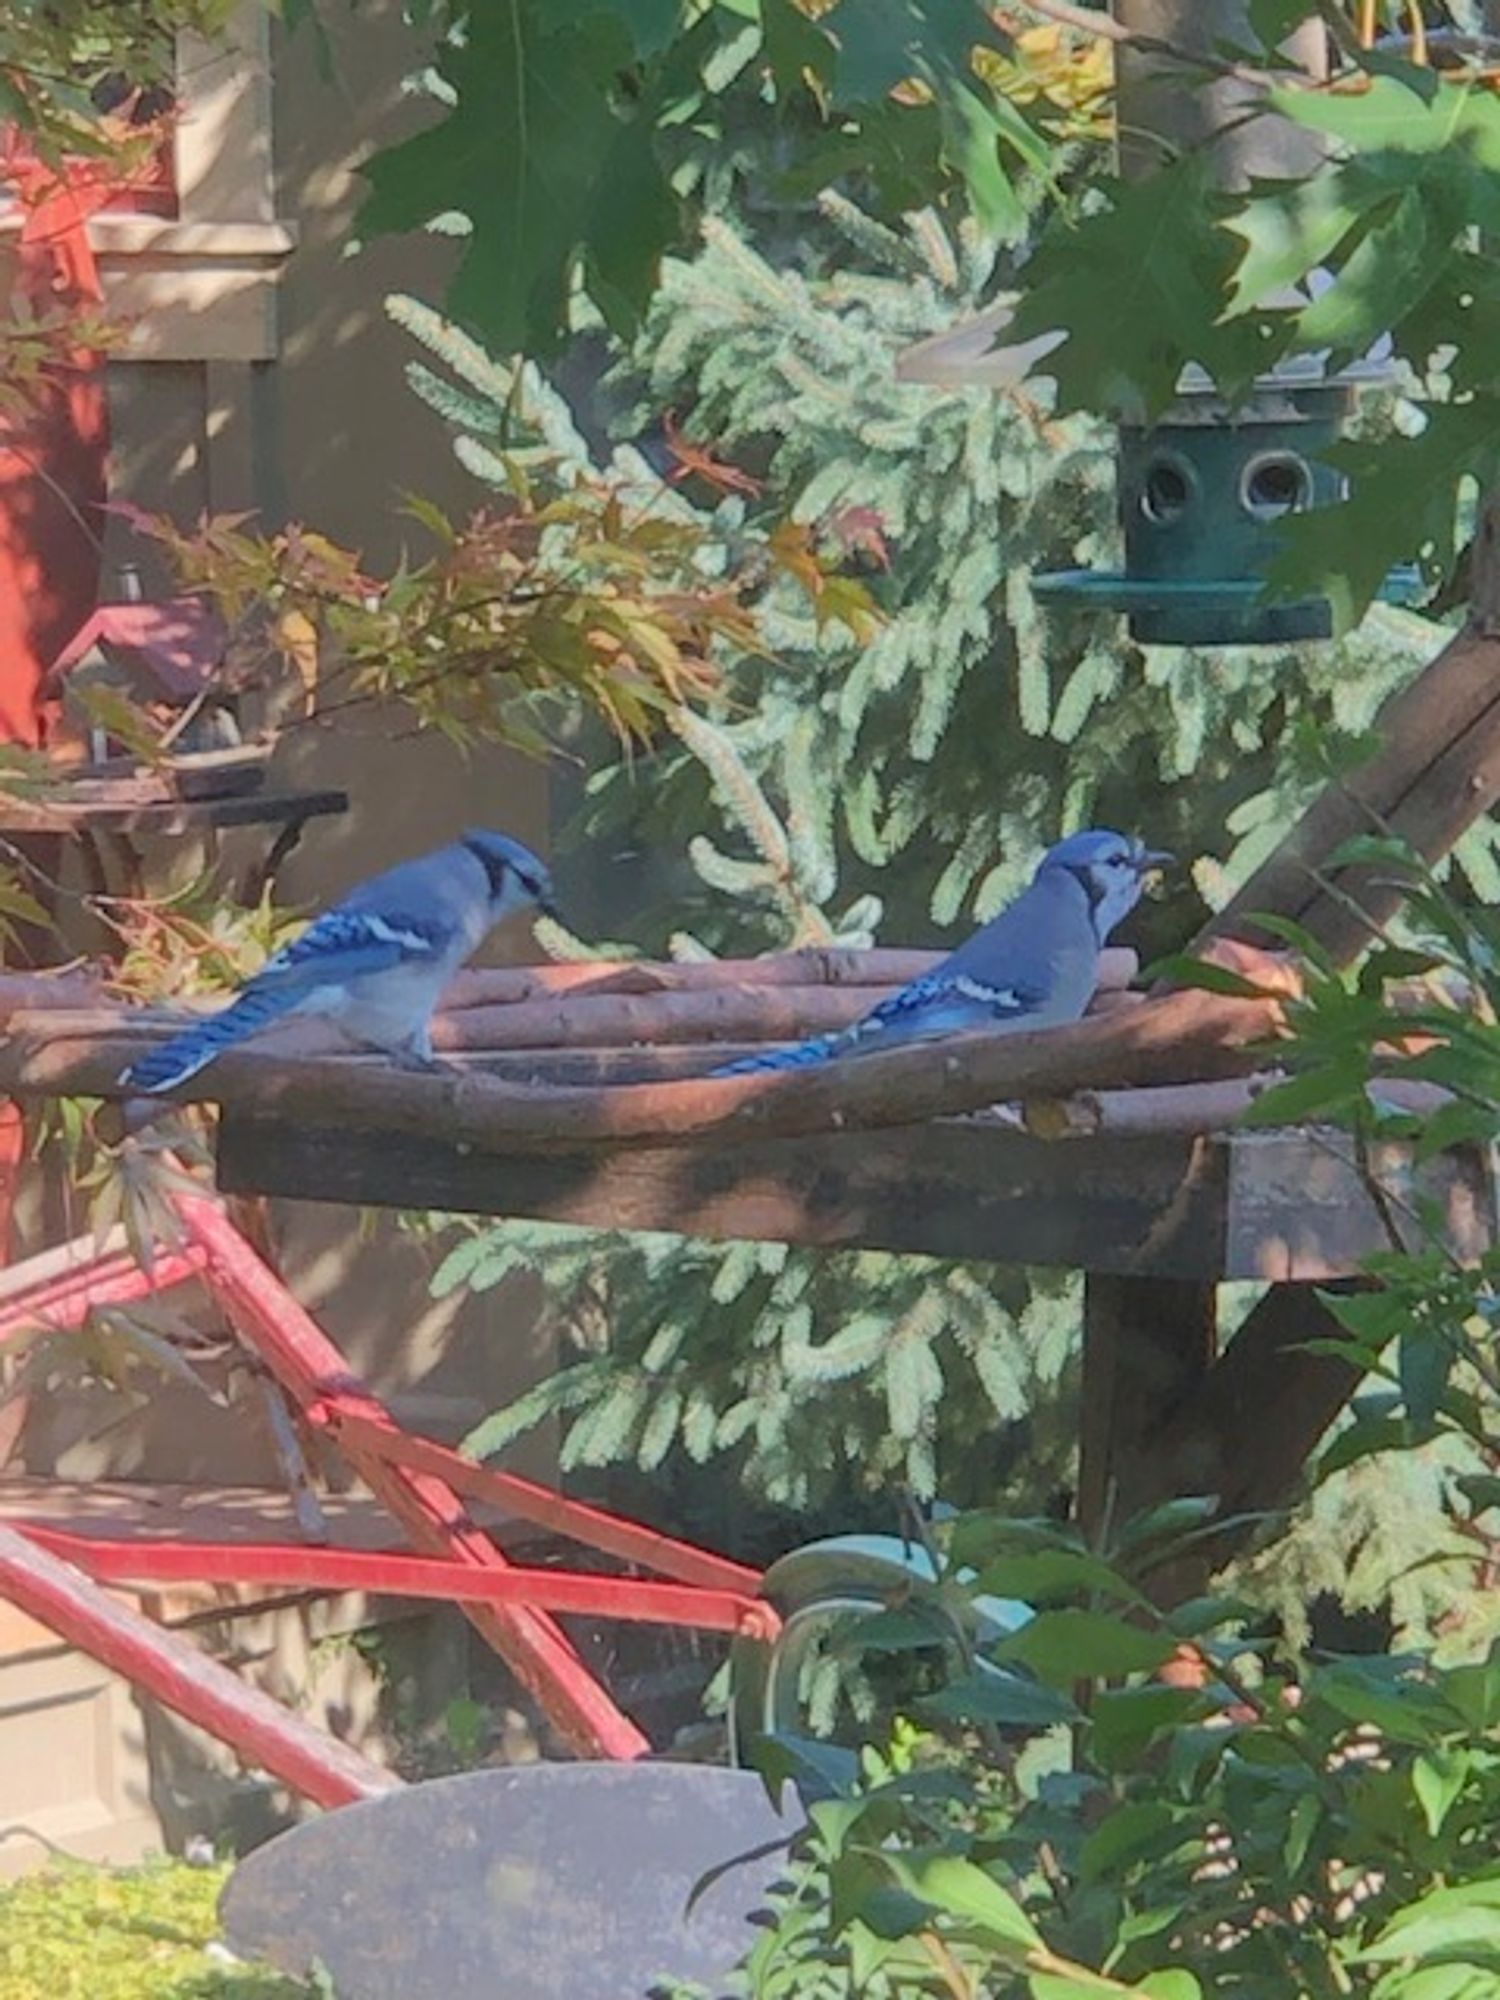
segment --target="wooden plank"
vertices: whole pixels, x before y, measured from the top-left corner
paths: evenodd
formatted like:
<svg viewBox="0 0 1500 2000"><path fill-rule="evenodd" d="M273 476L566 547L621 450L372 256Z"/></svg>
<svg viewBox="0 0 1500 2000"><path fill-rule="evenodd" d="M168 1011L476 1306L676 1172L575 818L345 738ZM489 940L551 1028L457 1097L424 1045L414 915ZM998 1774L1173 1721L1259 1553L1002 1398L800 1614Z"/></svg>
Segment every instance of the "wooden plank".
<svg viewBox="0 0 1500 2000"><path fill-rule="evenodd" d="M1203 1281L1263 1278L1310 1280L1352 1274L1387 1241L1374 1203L1325 1139L1292 1133L1038 1139L989 1119L944 1120L890 1131L748 1141L717 1147L641 1147L580 1153L503 1155L434 1138L292 1122L226 1105L218 1129L220 1189L343 1203L525 1217L610 1229L667 1231L721 1240L773 1240L825 1248L876 1248L936 1256ZM1471 1249L1489 1240L1488 1179L1474 1154L1460 1151L1432 1164L1422 1184L1448 1203L1457 1245ZM1399 1176L1404 1156L1393 1150L1386 1171Z"/></svg>
<svg viewBox="0 0 1500 2000"><path fill-rule="evenodd" d="M228 1668L201 1653L180 1634L157 1626L118 1601L72 1566L34 1546L16 1531L0 1524L0 1595L67 1641L234 1749L248 1766L261 1768L318 1804L333 1807L395 1789L401 1781L235 1676Z"/></svg>
<svg viewBox="0 0 1500 2000"><path fill-rule="evenodd" d="M341 1202L530 1217L614 1229L665 1230L717 1239L778 1240L827 1248L868 1247L945 1257L1127 1271L1147 1248L1153 1265L1193 1279L1217 1277L1222 1260L1224 1165L1217 1143L1174 1138L1053 1144L982 1121L945 1121L892 1134L850 1134L719 1148L650 1148L590 1155L496 1156L427 1139L411 1141L266 1119L235 1107L225 1111L219 1130L219 1186L227 1192L257 1191Z"/></svg>
<svg viewBox="0 0 1500 2000"><path fill-rule="evenodd" d="M315 817L344 814L348 809L348 793L336 790L290 794L256 793L210 801L110 802L96 798L80 803L56 802L33 804L10 800L0 807L0 831L63 834L102 831L118 834L179 835L193 830L296 823Z"/></svg>

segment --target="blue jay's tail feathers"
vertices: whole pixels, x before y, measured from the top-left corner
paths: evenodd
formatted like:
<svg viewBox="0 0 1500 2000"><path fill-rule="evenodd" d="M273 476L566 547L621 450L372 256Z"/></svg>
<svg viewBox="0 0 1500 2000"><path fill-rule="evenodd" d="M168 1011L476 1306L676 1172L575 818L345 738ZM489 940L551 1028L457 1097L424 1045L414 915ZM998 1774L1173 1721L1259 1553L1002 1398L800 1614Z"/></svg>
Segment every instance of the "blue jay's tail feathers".
<svg viewBox="0 0 1500 2000"><path fill-rule="evenodd" d="M230 1047L249 1038L271 1022L296 1008L307 996L304 989L281 990L252 986L220 1013L144 1054L121 1074L121 1085L146 1095L170 1091L191 1078Z"/></svg>
<svg viewBox="0 0 1500 2000"><path fill-rule="evenodd" d="M708 1072L712 1079L803 1068L819 1065L831 1060L846 1049L850 1037L842 1033L822 1036L766 1054L746 1057Z"/></svg>

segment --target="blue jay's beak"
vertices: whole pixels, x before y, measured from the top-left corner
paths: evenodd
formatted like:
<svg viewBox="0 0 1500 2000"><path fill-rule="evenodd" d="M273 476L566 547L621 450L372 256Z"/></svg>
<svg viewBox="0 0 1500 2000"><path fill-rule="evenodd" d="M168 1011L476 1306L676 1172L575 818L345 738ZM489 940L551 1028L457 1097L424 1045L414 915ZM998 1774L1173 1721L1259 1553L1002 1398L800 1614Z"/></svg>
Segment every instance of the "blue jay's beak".
<svg viewBox="0 0 1500 2000"><path fill-rule="evenodd" d="M1142 877L1159 871L1175 862L1176 856L1169 851L1144 849L1138 856L1135 864L1138 872Z"/></svg>

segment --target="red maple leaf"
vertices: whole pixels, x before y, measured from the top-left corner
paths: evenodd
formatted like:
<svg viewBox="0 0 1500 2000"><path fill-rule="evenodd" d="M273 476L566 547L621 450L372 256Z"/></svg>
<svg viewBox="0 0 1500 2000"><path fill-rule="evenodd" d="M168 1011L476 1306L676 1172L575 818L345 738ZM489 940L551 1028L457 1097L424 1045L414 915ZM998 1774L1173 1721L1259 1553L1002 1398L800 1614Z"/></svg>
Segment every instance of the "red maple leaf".
<svg viewBox="0 0 1500 2000"><path fill-rule="evenodd" d="M674 486L690 476L697 476L720 492L741 494L749 498L758 498L763 490L762 483L740 468L714 458L707 447L698 445L684 437L677 425L674 412L668 411L663 416L663 429L668 449L677 463L667 479Z"/></svg>
<svg viewBox="0 0 1500 2000"><path fill-rule="evenodd" d="M861 505L848 505L829 514L823 524L827 533L847 555L864 552L883 570L890 569L890 549L886 538L884 518L876 508Z"/></svg>

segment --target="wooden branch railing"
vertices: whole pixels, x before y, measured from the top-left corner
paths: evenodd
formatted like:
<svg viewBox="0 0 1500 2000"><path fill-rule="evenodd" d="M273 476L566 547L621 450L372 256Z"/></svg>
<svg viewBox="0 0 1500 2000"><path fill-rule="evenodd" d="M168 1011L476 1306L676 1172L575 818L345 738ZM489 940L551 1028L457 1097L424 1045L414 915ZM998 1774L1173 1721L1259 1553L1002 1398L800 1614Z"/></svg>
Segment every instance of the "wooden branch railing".
<svg viewBox="0 0 1500 2000"><path fill-rule="evenodd" d="M1185 1082L1244 1073L1255 1066L1255 1050L1279 1029L1278 1004L1187 990L1060 1028L1021 1034L961 1036L795 1073L596 1086L519 1084L492 1078L471 1067L443 1074L412 1072L384 1064L284 1056L247 1047L230 1053L186 1084L180 1098L250 1106L269 1117L430 1136L492 1152L544 1153L624 1146L707 1143L910 1124L1017 1099L1060 1098L1082 1090ZM118 1013L16 1015L0 1043L0 1093L13 1096L123 1096L119 1074L143 1045Z"/></svg>
<svg viewBox="0 0 1500 2000"><path fill-rule="evenodd" d="M434 1044L447 1053L499 1050L600 1049L687 1044L790 1042L847 1027L905 982L931 969L942 955L937 952L879 949L801 951L756 959L677 964L616 962L467 970L450 985L434 1025ZM0 975L0 1019L21 1012L83 1010L104 997L99 981ZM210 1007L190 1010L147 1008L98 1016L102 1032L128 1034L148 1044L182 1028ZM347 1051L349 1045L323 1022L295 1019L268 1029L264 1045L289 1055ZM1123 1001L1139 966L1133 950L1111 949L1102 954L1096 1010ZM702 1056L702 1068L713 1066L712 1048Z"/></svg>

